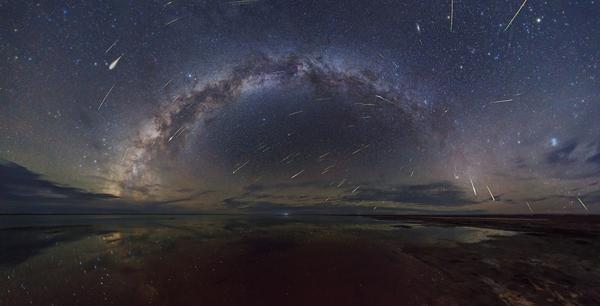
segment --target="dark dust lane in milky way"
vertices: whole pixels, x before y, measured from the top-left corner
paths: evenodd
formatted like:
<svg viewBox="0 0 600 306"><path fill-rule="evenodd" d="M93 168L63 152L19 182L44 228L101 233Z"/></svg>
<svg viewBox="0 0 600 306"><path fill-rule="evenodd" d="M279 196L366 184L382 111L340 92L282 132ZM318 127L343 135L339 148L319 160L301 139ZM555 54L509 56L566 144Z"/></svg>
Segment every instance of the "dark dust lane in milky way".
<svg viewBox="0 0 600 306"><path fill-rule="evenodd" d="M593 305L600 304L598 218L600 199L600 2L592 0L562 1L506 0L491 1L287 0L147 0L32 1L0 0L0 305Z"/></svg>

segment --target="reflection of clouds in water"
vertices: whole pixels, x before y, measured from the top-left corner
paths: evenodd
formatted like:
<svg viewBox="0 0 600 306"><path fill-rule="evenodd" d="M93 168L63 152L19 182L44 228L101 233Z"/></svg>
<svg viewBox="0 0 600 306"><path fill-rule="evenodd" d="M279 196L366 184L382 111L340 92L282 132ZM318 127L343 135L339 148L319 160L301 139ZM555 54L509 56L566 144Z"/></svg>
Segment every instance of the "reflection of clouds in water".
<svg viewBox="0 0 600 306"><path fill-rule="evenodd" d="M459 227L454 229L463 232L457 236L458 240L463 243L476 243L484 241L493 239L495 237L507 237L517 235L517 232L511 231L491 229L484 228L466 227Z"/></svg>
<svg viewBox="0 0 600 306"><path fill-rule="evenodd" d="M0 287L31 297L44 298L48 292L57 292L66 288L68 295L81 296L128 296L130 290L142 290L143 297L149 292L159 292L155 285L143 282L156 276L153 271L160 266L175 264L179 261L187 262L192 266L186 267L203 275L210 272L211 266L223 260L222 256L240 257L255 256L261 257L270 252L294 252L294 248L302 248L315 243L329 243L335 245L350 243L356 245L375 243L380 246L382 251L400 246L457 247L462 243L475 243L485 241L497 236L512 236L516 232L470 227L449 227L397 222L383 222L368 218L356 217L290 216L284 217L232 216L124 216L74 217L69 221L63 216L48 218L53 220L45 223L55 223L61 219L70 226L30 226L31 219L26 219L21 227L0 230L0 234L10 232L0 247L0 255L14 254L23 255L18 261L0 263ZM55 279L65 279L64 284L57 284ZM28 250L28 254L20 254L24 250Z"/></svg>
<svg viewBox="0 0 600 306"><path fill-rule="evenodd" d="M101 239L108 242L113 242L118 241L122 239L122 234L119 232L114 232L109 234L101 236Z"/></svg>
<svg viewBox="0 0 600 306"><path fill-rule="evenodd" d="M408 223L395 223L391 224L398 233L405 240L414 243L425 245L436 245L440 244L447 245L454 245L462 243L477 243L493 239L496 237L507 237L517 235L518 232L494 229L475 227L452 227L434 226L422 224Z"/></svg>
<svg viewBox="0 0 600 306"><path fill-rule="evenodd" d="M6 259L5 264L29 264L33 261L43 262L50 255L56 258L71 256L78 258L73 263L92 261L105 257L112 257L111 261L132 263L136 256L141 261L145 255L160 253L182 240L198 244L210 241L231 241L241 239L241 234L261 232L265 235L277 235L287 239L316 232L326 233L332 237L342 238L350 234L373 235L398 241L402 243L425 245L472 243L476 243L492 239L497 236L513 236L517 232L473 227L444 227L421 224L395 222L383 223L363 218L303 217L271 218L249 217L204 217L192 216L172 218L156 217L116 217L112 218L104 217L82 219L68 226L47 226L36 228L30 226L19 229L2 230L4 245L10 249L1 250ZM9 260L13 254L18 260ZM66 218L61 215L58 220Z"/></svg>

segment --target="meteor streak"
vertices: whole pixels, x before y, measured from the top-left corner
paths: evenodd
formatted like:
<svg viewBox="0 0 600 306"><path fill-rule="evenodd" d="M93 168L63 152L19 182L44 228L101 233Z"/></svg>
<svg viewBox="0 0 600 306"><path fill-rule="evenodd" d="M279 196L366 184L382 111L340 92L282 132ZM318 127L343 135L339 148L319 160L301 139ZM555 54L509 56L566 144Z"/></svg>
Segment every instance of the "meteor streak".
<svg viewBox="0 0 600 306"><path fill-rule="evenodd" d="M180 127L168 140L168 142L170 142L176 137L183 131L184 127Z"/></svg>
<svg viewBox="0 0 600 306"><path fill-rule="evenodd" d="M527 0L524 0L523 2L517 11L508 24L504 30L505 32L509 29L513 22L520 12L524 6L526 4Z"/></svg>
<svg viewBox="0 0 600 306"><path fill-rule="evenodd" d="M527 205L531 213L533 213L532 207L531 206L529 202L526 202Z"/></svg>
<svg viewBox="0 0 600 306"><path fill-rule="evenodd" d="M471 182L473 192L475 196L477 196L477 192L473 182L472 178L468 178L470 179L470 184Z"/></svg>
<svg viewBox="0 0 600 306"><path fill-rule="evenodd" d="M330 152L326 152L328 153L325 153L319 156L318 159L320 160L324 158L330 154Z"/></svg>
<svg viewBox="0 0 600 306"><path fill-rule="evenodd" d="M579 198L577 198L582 207L587 211L589 211L588 208L582 200L578 197Z"/></svg>
<svg viewBox="0 0 600 306"><path fill-rule="evenodd" d="M380 95L375 95L375 97L379 99L389 103L392 104L394 103L390 100Z"/></svg>
<svg viewBox="0 0 600 306"><path fill-rule="evenodd" d="M321 175L327 173L331 168L335 167L335 163L334 165L331 165L325 168L321 173Z"/></svg>
<svg viewBox="0 0 600 306"><path fill-rule="evenodd" d="M291 176L290 179L293 179L298 176L304 172L304 170L302 170L297 173Z"/></svg>
<svg viewBox="0 0 600 306"><path fill-rule="evenodd" d="M162 87L162 89L164 89L174 80L172 79L168 80Z"/></svg>
<svg viewBox="0 0 600 306"><path fill-rule="evenodd" d="M354 155L362 151L368 147L370 145L366 144L368 145L365 145L361 147L353 152L352 153L351 155Z"/></svg>
<svg viewBox="0 0 600 306"><path fill-rule="evenodd" d="M505 99L503 100L499 100L490 102L490 104L497 104L502 103L511 102L514 100L512 99Z"/></svg>
<svg viewBox="0 0 600 306"><path fill-rule="evenodd" d="M454 9L454 0L451 0L451 5L450 22L450 32L452 32L453 28Z"/></svg>
<svg viewBox="0 0 600 306"><path fill-rule="evenodd" d="M232 174L234 174L244 167L249 161L249 160L245 162L240 166L233 171Z"/></svg>
<svg viewBox="0 0 600 306"><path fill-rule="evenodd" d="M119 41L118 39L114 41L113 44L112 44L106 49L105 54L109 52L117 43Z"/></svg>
<svg viewBox="0 0 600 306"><path fill-rule="evenodd" d="M115 68L119 61L122 57L124 55L121 55L112 62L111 63L108 68L110 69L108 70L113 70Z"/></svg>
<svg viewBox="0 0 600 306"><path fill-rule="evenodd" d="M260 1L258 0L241 0L237 1L234 1L228 2L228 4L233 5L244 5L249 4Z"/></svg>
<svg viewBox="0 0 600 306"><path fill-rule="evenodd" d="M486 185L486 187L493 201L496 201L494 196L490 188L488 188L490 187Z"/></svg>
<svg viewBox="0 0 600 306"><path fill-rule="evenodd" d="M98 111L99 111L101 107L102 107L108 97L115 86L117 84L113 84L104 97L101 102L99 106L98 107Z"/></svg>
<svg viewBox="0 0 600 306"><path fill-rule="evenodd" d="M165 27L170 25L178 21L184 17L179 17L177 18L176 18L164 24Z"/></svg>

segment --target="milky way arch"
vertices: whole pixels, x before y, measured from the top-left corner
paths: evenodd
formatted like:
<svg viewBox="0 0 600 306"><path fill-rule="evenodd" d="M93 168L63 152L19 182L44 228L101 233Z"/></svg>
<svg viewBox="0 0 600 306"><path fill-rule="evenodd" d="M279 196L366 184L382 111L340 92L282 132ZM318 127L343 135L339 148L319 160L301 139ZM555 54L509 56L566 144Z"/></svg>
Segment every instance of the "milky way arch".
<svg viewBox="0 0 600 306"><path fill-rule="evenodd" d="M436 112L429 103L424 103L415 98L411 89L404 85L383 80L370 70L353 70L329 63L321 58L315 58L292 55L285 57L275 57L260 55L249 59L232 69L219 80L197 84L193 90L162 105L152 118L142 123L137 131L125 144L125 153L114 161L111 175L112 179L106 191L122 196L141 197L149 194L138 191L145 186L160 184L160 174L151 167L152 161L162 153L175 151L184 146L187 138L196 124L206 118L211 111L236 101L243 93L253 89L269 86L282 86L298 80L310 82L319 91L344 93L379 103L386 107L393 107L400 111L403 117L418 134L426 134L431 128L431 115Z"/></svg>

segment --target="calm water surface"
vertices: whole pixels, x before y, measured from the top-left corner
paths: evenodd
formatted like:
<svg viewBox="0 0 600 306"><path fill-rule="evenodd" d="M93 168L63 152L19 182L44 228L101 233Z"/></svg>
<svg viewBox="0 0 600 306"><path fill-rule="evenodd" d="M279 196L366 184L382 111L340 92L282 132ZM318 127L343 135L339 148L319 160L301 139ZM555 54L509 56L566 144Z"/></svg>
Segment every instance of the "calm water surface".
<svg viewBox="0 0 600 306"><path fill-rule="evenodd" d="M403 253L403 249L429 247L454 248L518 233L506 231L471 227L449 227L382 221L361 217L303 216L110 216L0 216L0 305L32 304L36 305L97 304L193 304L202 302L213 305L258 304L295 301L299 303L330 300L328 304L340 304L357 302L347 293L365 286L379 297L389 299L386 295L400 282L407 282L407 287L421 275L435 279L438 272L423 265L420 261ZM341 275L348 277L346 281L337 280ZM249 297L255 302L246 302Z"/></svg>

